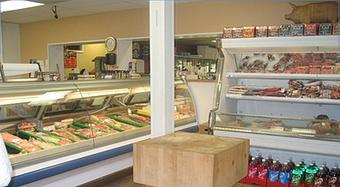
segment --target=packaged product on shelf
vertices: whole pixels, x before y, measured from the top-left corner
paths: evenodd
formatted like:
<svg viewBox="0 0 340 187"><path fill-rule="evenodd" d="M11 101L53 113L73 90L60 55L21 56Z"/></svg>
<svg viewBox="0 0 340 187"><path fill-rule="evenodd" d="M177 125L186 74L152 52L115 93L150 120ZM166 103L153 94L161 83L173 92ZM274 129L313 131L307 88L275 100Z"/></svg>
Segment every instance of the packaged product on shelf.
<svg viewBox="0 0 340 187"><path fill-rule="evenodd" d="M36 126L37 125L33 122L23 121L24 122L20 122L17 124L17 128L18 130L27 131L34 131Z"/></svg>
<svg viewBox="0 0 340 187"><path fill-rule="evenodd" d="M223 30L223 38L232 38L233 37L232 32L233 34L233 28L225 27Z"/></svg>
<svg viewBox="0 0 340 187"><path fill-rule="evenodd" d="M11 148L21 152L21 151L30 152L35 152L41 150L40 147L33 144L24 139L22 139L9 133L5 132L3 133L1 133L1 135L6 145L6 146L11 147Z"/></svg>
<svg viewBox="0 0 340 187"><path fill-rule="evenodd" d="M279 36L282 37L290 36L290 33L291 25L285 24L286 25L281 25L279 28Z"/></svg>
<svg viewBox="0 0 340 187"><path fill-rule="evenodd" d="M275 37L279 36L279 28L281 27L277 26L268 26L268 37Z"/></svg>
<svg viewBox="0 0 340 187"><path fill-rule="evenodd" d="M307 36L314 36L318 34L317 32L317 28L318 28L317 24L305 24L304 27L304 35Z"/></svg>
<svg viewBox="0 0 340 187"><path fill-rule="evenodd" d="M247 26L249 27L243 27L243 37L246 38L251 38L255 37L255 27L251 26Z"/></svg>
<svg viewBox="0 0 340 187"><path fill-rule="evenodd" d="M319 35L332 35L332 31L333 27L332 23L322 23L320 24L319 25Z"/></svg>
<svg viewBox="0 0 340 187"><path fill-rule="evenodd" d="M333 35L340 35L340 23L334 23L333 26Z"/></svg>
<svg viewBox="0 0 340 187"><path fill-rule="evenodd" d="M256 37L267 37L268 35L268 26L257 26L255 31L256 35Z"/></svg>
<svg viewBox="0 0 340 187"><path fill-rule="evenodd" d="M295 73L300 74L309 74L309 66L299 66L295 68Z"/></svg>
<svg viewBox="0 0 340 187"><path fill-rule="evenodd" d="M235 38L243 38L243 27L234 27L232 30L232 37Z"/></svg>
<svg viewBox="0 0 340 187"><path fill-rule="evenodd" d="M322 63L324 59L324 57L323 53L314 53L312 54L313 58L313 63Z"/></svg>
<svg viewBox="0 0 340 187"><path fill-rule="evenodd" d="M303 36L304 32L304 25L302 24L292 24L290 28L290 34L288 35L293 36Z"/></svg>
<svg viewBox="0 0 340 187"><path fill-rule="evenodd" d="M321 72L321 64L317 63L310 63L309 66L309 73L312 74L320 74Z"/></svg>
<svg viewBox="0 0 340 187"><path fill-rule="evenodd" d="M336 72L336 64L334 62L330 61L325 61L325 62L321 64L321 74L335 74Z"/></svg>

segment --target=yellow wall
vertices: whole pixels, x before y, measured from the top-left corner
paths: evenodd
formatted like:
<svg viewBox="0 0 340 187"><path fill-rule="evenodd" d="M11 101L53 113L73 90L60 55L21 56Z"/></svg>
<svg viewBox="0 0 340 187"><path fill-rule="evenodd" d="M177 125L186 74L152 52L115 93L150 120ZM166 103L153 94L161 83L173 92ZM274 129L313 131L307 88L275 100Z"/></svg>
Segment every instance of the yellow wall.
<svg viewBox="0 0 340 187"><path fill-rule="evenodd" d="M106 52L105 45L104 43L99 43L95 44L89 44L83 45L83 53L77 53L77 68L79 71L83 69L85 69L89 72L94 72L94 67L95 69L94 62L91 61L97 56L105 56ZM70 71L71 73L72 68L65 68L64 73L67 78Z"/></svg>
<svg viewBox="0 0 340 187"><path fill-rule="evenodd" d="M85 16L72 17L55 20L43 21L31 23L21 24L21 56L23 62L27 62L29 58L47 59L47 43L72 41L102 39L104 39L109 36L113 36L118 38L127 37L137 37L148 36L149 29L148 22L148 8L141 8L135 9L111 12ZM206 2L201 2L181 4L177 4L175 11L176 15L175 20L175 24L176 34L214 32L221 32L224 26L261 25L277 25L289 22L284 19L284 14L291 13L291 8L288 3L282 3L257 1L253 2L248 1L248 3Z"/></svg>

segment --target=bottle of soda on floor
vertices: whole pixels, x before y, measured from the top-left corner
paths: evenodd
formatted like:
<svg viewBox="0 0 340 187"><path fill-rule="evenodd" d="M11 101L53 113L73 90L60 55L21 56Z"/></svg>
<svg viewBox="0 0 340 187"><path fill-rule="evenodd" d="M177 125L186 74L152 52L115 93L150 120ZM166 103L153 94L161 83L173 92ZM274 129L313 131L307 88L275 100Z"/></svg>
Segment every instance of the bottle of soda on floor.
<svg viewBox="0 0 340 187"><path fill-rule="evenodd" d="M254 182L256 179L258 175L258 160L254 157L253 157L249 165L248 172L248 182L250 183L254 183Z"/></svg>
<svg viewBox="0 0 340 187"><path fill-rule="evenodd" d="M325 168L321 166L319 169L319 171L318 171L314 180L314 186L317 187L324 187L328 184L327 183L328 172L326 166Z"/></svg>
<svg viewBox="0 0 340 187"><path fill-rule="evenodd" d="M330 170L328 181L328 185L331 187L337 187L337 185L340 186L340 170L337 164Z"/></svg>
<svg viewBox="0 0 340 187"><path fill-rule="evenodd" d="M284 162L283 166L281 168L279 178L281 184L288 184L291 180L291 170L289 164L288 166L288 162Z"/></svg>
<svg viewBox="0 0 340 187"><path fill-rule="evenodd" d="M266 186L267 182L268 174L269 167L271 166L270 160L264 159L262 159L260 166L259 164L258 173L258 185L262 187Z"/></svg>
<svg viewBox="0 0 340 187"><path fill-rule="evenodd" d="M290 168L290 170L293 170L295 167L295 163L294 163L292 158L289 158L287 161L287 163Z"/></svg>
<svg viewBox="0 0 340 187"><path fill-rule="evenodd" d="M279 160L275 160L277 161L273 161L273 163L269 170L268 177L270 182L274 183L279 180L279 175L281 166L281 162L280 164Z"/></svg>
<svg viewBox="0 0 340 187"><path fill-rule="evenodd" d="M292 186L299 186L303 183L304 179L304 171L303 167L301 167L298 163L293 170L292 173L292 183L291 181Z"/></svg>
<svg viewBox="0 0 340 187"><path fill-rule="evenodd" d="M314 180L318 171L315 166L316 165L315 163L311 163L307 168L305 174L306 172L305 177L305 183L308 185L314 185Z"/></svg>

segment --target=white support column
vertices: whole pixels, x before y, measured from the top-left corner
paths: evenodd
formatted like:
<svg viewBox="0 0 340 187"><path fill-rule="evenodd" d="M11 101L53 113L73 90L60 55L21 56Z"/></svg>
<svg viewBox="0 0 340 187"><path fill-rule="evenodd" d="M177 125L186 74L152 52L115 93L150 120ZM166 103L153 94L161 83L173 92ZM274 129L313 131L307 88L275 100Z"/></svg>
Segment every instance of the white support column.
<svg viewBox="0 0 340 187"><path fill-rule="evenodd" d="M151 108L152 112L151 117L151 133L152 137L162 136L163 135L174 132L174 1L170 0L149 0L149 6L150 44L151 66Z"/></svg>

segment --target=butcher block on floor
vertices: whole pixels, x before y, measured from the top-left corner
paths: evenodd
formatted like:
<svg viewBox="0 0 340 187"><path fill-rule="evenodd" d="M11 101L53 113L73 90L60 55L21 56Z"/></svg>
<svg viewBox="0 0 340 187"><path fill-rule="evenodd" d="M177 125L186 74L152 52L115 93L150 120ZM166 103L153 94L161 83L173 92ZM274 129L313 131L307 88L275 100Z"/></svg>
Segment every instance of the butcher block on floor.
<svg viewBox="0 0 340 187"><path fill-rule="evenodd" d="M231 187L247 175L249 144L249 139L230 138L192 133L177 132L168 135L143 141L134 144L133 153L133 176L134 182L149 186L160 187Z"/></svg>

